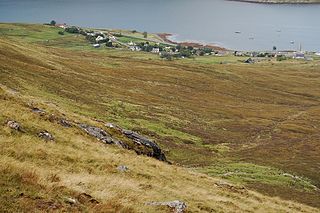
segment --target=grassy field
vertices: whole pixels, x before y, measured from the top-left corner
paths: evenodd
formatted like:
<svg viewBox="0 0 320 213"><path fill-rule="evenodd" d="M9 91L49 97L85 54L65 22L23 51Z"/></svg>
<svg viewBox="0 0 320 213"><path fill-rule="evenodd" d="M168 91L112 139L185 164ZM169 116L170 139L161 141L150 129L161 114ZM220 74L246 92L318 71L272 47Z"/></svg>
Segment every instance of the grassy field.
<svg viewBox="0 0 320 213"><path fill-rule="evenodd" d="M319 208L319 191L314 188L320 186L320 148L319 144L320 110L320 83L319 60L309 61L268 61L250 65L242 63L243 58L228 56L219 57L209 56L192 59L168 61L160 59L157 55L105 48L93 49L83 37L67 34L60 36L57 28L37 25L0 24L0 85L13 93L17 92L27 102L41 102L42 107L56 109L76 119L96 119L114 123L139 132L157 141L165 151L168 159L177 165L182 165L212 176L226 179L236 184L243 184L247 187L265 194L301 202ZM1 123L9 116L22 122L32 130L32 126L44 127L55 130L56 135L62 135L58 140L59 147L52 145L41 145L40 140L28 135L20 135L2 127L0 136L6 145L1 154L4 167L9 174L17 177L17 184L22 184L23 178L18 172L20 168L33 168L39 181L34 184L38 187L51 185L44 181L52 170L59 174L62 185L68 186L65 193L70 196L78 191L85 191L106 201L108 206L113 199L121 200L119 207L128 200L128 204L123 207L138 210L149 208L142 205L134 208L133 194L139 191L138 174L131 174L129 182L123 176L121 184L123 191L101 192L98 186L111 178L116 164L124 163L137 170L148 180L142 184L156 186L156 176L164 177L163 186L171 181L176 190L170 192L170 186L165 187L170 196L165 196L166 191L160 192L161 187L150 191L155 197L150 194L138 198L140 203L147 198L155 200L180 198L179 192L180 186L192 185L196 179L203 177L210 182L200 181L202 197L197 195L197 189L186 187L181 198L190 202L192 211L210 208L219 211L227 210L216 206L221 202L213 202L214 198L205 198L217 192L206 191L212 183L209 177L195 173L193 177L187 177L190 171L176 166L171 167L158 162L113 148L100 149L103 145L94 143L74 130L60 130L51 124L40 120L29 113L14 98L1 102ZM102 174L98 163L111 161L117 155L118 162L112 164L108 177ZM78 186L76 181L80 182L82 172L90 173L90 157L94 165L94 175L83 175L88 182L83 186ZM234 200L223 205L236 209L242 204ZM140 160L157 165L154 170L147 165L138 165ZM59 193L51 188L44 189L53 191L52 197L44 197L49 200L57 197ZM64 158L60 152L68 146L68 155ZM60 169L49 163L62 161ZM83 153L86 146L90 147L90 154ZM48 170L42 170L43 164L49 164ZM133 190L125 194L125 185ZM92 184L95 177L102 181ZM42 152L51 158L41 157ZM296 211L309 209L304 206ZM255 207L251 206L248 210L255 211ZM191 183L183 182L184 177ZM115 179L124 174L116 174ZM85 158L78 163L80 156ZM195 193L188 195L189 190ZM22 144L24 148L18 148Z"/></svg>

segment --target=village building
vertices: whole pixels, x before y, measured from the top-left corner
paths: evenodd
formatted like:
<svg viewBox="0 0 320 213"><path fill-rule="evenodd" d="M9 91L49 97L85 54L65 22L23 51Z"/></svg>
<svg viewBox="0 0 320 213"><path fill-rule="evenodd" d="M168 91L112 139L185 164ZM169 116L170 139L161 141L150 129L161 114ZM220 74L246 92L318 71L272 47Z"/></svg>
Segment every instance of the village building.
<svg viewBox="0 0 320 213"><path fill-rule="evenodd" d="M153 48L151 52L153 53L157 53L157 55L160 51L160 49L158 48Z"/></svg>
<svg viewBox="0 0 320 213"><path fill-rule="evenodd" d="M305 54L300 52L297 53L296 52L294 58L297 59L305 59Z"/></svg>

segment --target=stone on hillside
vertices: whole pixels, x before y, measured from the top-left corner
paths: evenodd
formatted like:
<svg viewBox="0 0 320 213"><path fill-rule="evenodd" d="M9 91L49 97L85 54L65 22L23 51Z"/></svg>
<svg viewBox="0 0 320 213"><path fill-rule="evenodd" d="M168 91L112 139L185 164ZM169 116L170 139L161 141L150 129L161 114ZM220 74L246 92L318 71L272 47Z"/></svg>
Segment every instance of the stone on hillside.
<svg viewBox="0 0 320 213"><path fill-rule="evenodd" d="M7 123L7 126L12 129L19 131L21 131L21 126L18 122L11 120L10 119Z"/></svg>
<svg viewBox="0 0 320 213"><path fill-rule="evenodd" d="M105 126L109 128L115 128L115 125L111 123L106 123Z"/></svg>
<svg viewBox="0 0 320 213"><path fill-rule="evenodd" d="M161 202L148 202L147 205L158 206L167 206L173 209L175 213L181 213L185 212L185 211L187 207L186 203L185 203L181 201L175 200L177 201Z"/></svg>
<svg viewBox="0 0 320 213"><path fill-rule="evenodd" d="M54 139L53 135L48 132L49 131L41 131L38 135L39 137L47 141L53 141Z"/></svg>
<svg viewBox="0 0 320 213"><path fill-rule="evenodd" d="M32 112L37 113L39 113L41 115L45 114L45 111L36 107L33 107L32 110Z"/></svg>
<svg viewBox="0 0 320 213"><path fill-rule="evenodd" d="M133 131L122 129L122 133L131 140L139 145L141 145L152 148L153 152L151 155L153 157L159 160L163 161L167 161L165 156L161 149L156 143L145 137L144 137Z"/></svg>
<svg viewBox="0 0 320 213"><path fill-rule="evenodd" d="M244 61L244 63L253 64L254 62L255 61L251 58L248 58L248 59Z"/></svg>
<svg viewBox="0 0 320 213"><path fill-rule="evenodd" d="M117 167L118 171L123 172L125 172L129 170L129 168L128 167L124 165L121 165Z"/></svg>
<svg viewBox="0 0 320 213"><path fill-rule="evenodd" d="M59 122L59 124L65 127L68 127L66 128L72 127L71 121L70 123L69 121L64 119L60 119Z"/></svg>
<svg viewBox="0 0 320 213"><path fill-rule="evenodd" d="M99 204L99 201L94 198L90 195L86 193L82 193L78 195L77 198L78 201L83 204L89 203L94 204Z"/></svg>
<svg viewBox="0 0 320 213"><path fill-rule="evenodd" d="M72 198L67 198L69 197L65 198L65 202L71 204L76 204L77 200L76 202L76 199Z"/></svg>
<svg viewBox="0 0 320 213"><path fill-rule="evenodd" d="M105 143L109 144L113 144L116 143L114 139L106 132L102 129L98 127L90 126L85 124L81 124L78 126L90 135Z"/></svg>

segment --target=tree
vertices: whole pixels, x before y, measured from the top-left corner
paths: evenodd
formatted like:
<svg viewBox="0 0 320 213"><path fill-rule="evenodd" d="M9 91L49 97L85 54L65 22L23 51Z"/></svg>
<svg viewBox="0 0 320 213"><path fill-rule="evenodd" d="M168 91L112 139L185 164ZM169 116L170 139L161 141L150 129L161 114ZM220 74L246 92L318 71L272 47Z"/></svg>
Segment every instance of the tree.
<svg viewBox="0 0 320 213"><path fill-rule="evenodd" d="M70 27L68 27L64 30L69 33L73 33L77 34L81 31L80 30L78 27L74 26Z"/></svg>
<svg viewBox="0 0 320 213"><path fill-rule="evenodd" d="M147 32L143 32L143 37L146 38L148 37L148 33Z"/></svg>
<svg viewBox="0 0 320 213"><path fill-rule="evenodd" d="M56 21L52 20L50 23L51 26L55 26L56 25Z"/></svg>
<svg viewBox="0 0 320 213"><path fill-rule="evenodd" d="M273 51L276 51L277 49L277 47L275 46L273 46Z"/></svg>

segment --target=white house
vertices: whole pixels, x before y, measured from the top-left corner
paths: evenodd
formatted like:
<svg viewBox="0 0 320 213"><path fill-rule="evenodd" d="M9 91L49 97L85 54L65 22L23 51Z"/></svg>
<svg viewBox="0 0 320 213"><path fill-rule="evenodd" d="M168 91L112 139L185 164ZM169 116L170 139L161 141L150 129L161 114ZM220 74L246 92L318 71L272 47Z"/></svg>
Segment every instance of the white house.
<svg viewBox="0 0 320 213"><path fill-rule="evenodd" d="M160 49L158 48L153 48L151 52L154 53L159 53L160 51Z"/></svg>
<svg viewBox="0 0 320 213"><path fill-rule="evenodd" d="M60 28L65 29L68 27L67 24L63 23L65 24L56 24L56 26Z"/></svg>
<svg viewBox="0 0 320 213"><path fill-rule="evenodd" d="M130 46L129 49L133 51L141 51L141 48L137 46Z"/></svg>
<svg viewBox="0 0 320 213"><path fill-rule="evenodd" d="M131 40L128 44L128 45L133 46L137 45L133 42Z"/></svg>

